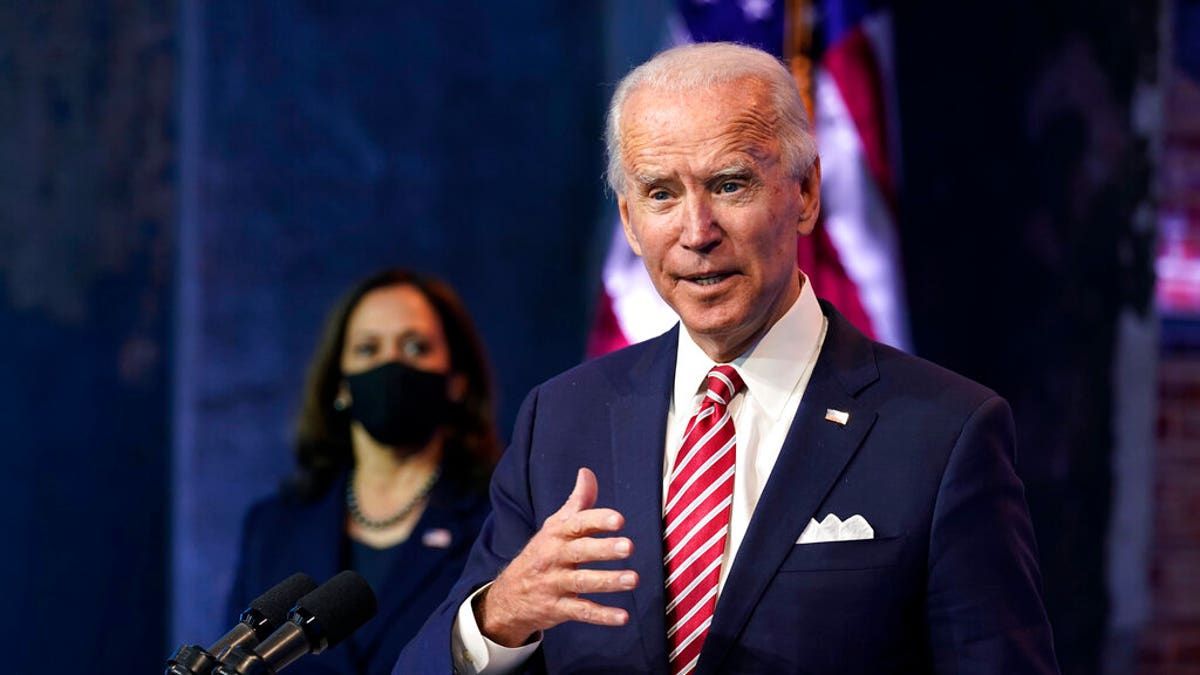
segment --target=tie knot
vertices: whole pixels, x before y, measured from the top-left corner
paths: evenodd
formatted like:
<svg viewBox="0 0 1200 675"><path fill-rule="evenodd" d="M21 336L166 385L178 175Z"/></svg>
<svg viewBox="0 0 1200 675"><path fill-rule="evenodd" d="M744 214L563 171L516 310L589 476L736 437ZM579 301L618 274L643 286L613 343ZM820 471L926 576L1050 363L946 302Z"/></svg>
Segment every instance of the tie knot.
<svg viewBox="0 0 1200 675"><path fill-rule="evenodd" d="M734 367L729 365L719 365L710 370L707 377L707 386L706 397L715 403L727 407L733 397L745 388L745 383Z"/></svg>

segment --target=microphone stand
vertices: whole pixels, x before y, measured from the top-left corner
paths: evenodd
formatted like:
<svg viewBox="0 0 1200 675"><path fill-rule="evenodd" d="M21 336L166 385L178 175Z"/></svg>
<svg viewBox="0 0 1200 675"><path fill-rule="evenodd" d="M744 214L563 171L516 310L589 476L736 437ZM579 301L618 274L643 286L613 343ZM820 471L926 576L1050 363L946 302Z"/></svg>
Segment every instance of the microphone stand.
<svg viewBox="0 0 1200 675"><path fill-rule="evenodd" d="M166 664L165 675L209 675L219 663L212 655L198 645L182 645Z"/></svg>

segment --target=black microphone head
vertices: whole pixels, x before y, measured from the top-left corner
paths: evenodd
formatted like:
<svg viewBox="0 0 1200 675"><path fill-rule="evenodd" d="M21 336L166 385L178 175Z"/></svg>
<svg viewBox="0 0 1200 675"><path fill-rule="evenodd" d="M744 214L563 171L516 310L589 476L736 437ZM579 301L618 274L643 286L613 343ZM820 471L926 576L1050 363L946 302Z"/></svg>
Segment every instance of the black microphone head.
<svg viewBox="0 0 1200 675"><path fill-rule="evenodd" d="M327 582L298 600L289 618L302 628L314 646L313 653L319 653L339 643L374 616L377 611L377 603L375 594L365 579L355 572L348 570L335 575Z"/></svg>
<svg viewBox="0 0 1200 675"><path fill-rule="evenodd" d="M243 615L253 610L261 614L265 619L271 623L271 631L275 630L287 620L290 610L300 598L312 592L318 586L309 575L298 572L286 578L253 600Z"/></svg>
<svg viewBox="0 0 1200 675"><path fill-rule="evenodd" d="M250 604L239 616L239 622L235 626L208 649L208 653L220 660L230 649L242 645L252 648L287 621L290 607L301 597L316 587L315 582L306 574L296 573L283 580L255 599Z"/></svg>

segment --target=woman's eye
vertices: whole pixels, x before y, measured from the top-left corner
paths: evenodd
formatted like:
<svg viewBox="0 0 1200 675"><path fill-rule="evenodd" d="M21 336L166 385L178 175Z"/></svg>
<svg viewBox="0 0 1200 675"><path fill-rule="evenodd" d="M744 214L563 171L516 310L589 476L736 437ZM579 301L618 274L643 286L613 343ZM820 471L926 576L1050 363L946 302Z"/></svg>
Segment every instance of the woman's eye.
<svg viewBox="0 0 1200 675"><path fill-rule="evenodd" d="M428 353L430 349L428 343L421 341L408 341L403 344L403 351L406 356L411 357L419 357Z"/></svg>
<svg viewBox="0 0 1200 675"><path fill-rule="evenodd" d="M352 351L356 355L369 357L375 355L379 348L373 343L360 343L362 344L355 345Z"/></svg>

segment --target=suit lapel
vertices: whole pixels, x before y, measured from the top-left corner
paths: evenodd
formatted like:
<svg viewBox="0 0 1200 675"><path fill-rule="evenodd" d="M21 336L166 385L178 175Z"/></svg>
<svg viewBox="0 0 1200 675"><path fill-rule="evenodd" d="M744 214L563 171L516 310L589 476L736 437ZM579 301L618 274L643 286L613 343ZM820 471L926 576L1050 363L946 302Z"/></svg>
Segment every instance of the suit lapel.
<svg viewBox="0 0 1200 675"><path fill-rule="evenodd" d="M300 562L304 567L298 571L306 572L319 583L323 583L344 568L341 562L346 544L344 533L344 496L349 473L344 473L318 501L310 506L311 512L298 519L296 530L288 535L287 545L294 548L289 556L280 555L280 559Z"/></svg>
<svg viewBox="0 0 1200 675"><path fill-rule="evenodd" d="M855 395L878 378L871 343L830 306L822 303L830 323L822 350L778 458L762 494L723 589L697 669L698 674L718 672L722 661L734 644L771 579L859 447L876 418L876 412L854 400ZM843 426L825 419L827 408L849 413L848 422Z"/></svg>
<svg viewBox="0 0 1200 675"><path fill-rule="evenodd" d="M302 572L309 574L318 584L322 584L344 568L342 561L346 551L344 496L349 473L343 473L320 499L300 511L282 540L277 559L295 567L289 569L287 573ZM332 667L335 662L341 662L341 668L354 668L346 649L331 650L323 657Z"/></svg>
<svg viewBox="0 0 1200 675"><path fill-rule="evenodd" d="M661 495L666 421L673 384L678 326L650 347L628 374L627 390L620 391L611 408L613 486L616 508L626 516L625 534L635 543L629 566L639 574L639 583L634 591L629 627L641 636L648 672L663 672L667 669L663 591Z"/></svg>

